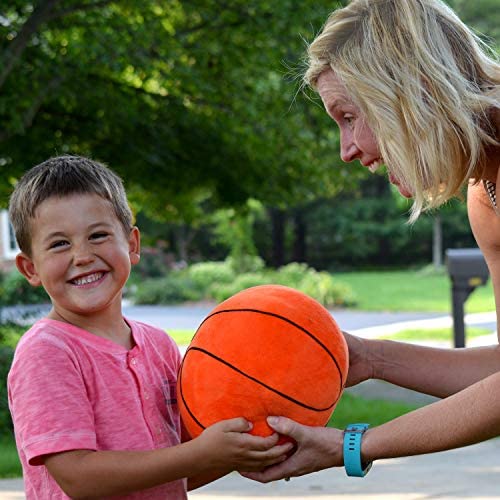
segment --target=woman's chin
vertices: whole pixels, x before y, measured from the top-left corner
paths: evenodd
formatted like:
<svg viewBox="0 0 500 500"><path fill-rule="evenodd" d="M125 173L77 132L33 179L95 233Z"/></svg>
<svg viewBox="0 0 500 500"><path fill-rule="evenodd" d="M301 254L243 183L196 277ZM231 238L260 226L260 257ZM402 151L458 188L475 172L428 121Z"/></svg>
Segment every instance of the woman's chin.
<svg viewBox="0 0 500 500"><path fill-rule="evenodd" d="M397 185L397 187L399 191L402 196L408 199L413 198L413 194L404 187L399 185Z"/></svg>
<svg viewBox="0 0 500 500"><path fill-rule="evenodd" d="M403 185L391 174L389 174L389 182L394 185L402 196L408 199L413 197L412 193Z"/></svg>

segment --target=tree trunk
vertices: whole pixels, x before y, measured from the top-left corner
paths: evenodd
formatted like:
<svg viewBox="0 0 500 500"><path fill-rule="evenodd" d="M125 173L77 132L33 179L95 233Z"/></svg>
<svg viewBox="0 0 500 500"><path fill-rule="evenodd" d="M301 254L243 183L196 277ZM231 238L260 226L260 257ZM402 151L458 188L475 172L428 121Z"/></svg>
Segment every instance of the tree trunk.
<svg viewBox="0 0 500 500"><path fill-rule="evenodd" d="M189 247L195 233L187 224L180 224L175 228L174 233L175 243L175 247L177 251L177 257L180 263L189 264Z"/></svg>
<svg viewBox="0 0 500 500"><path fill-rule="evenodd" d="M277 208L271 207L268 211L271 220L272 240L272 250L271 263L273 267L278 268L285 264L285 214L283 210Z"/></svg>
<svg viewBox="0 0 500 500"><path fill-rule="evenodd" d="M436 270L440 269L443 265L443 252L442 245L443 247L442 224L442 220L440 214L436 214L434 218L433 227L433 265Z"/></svg>
<svg viewBox="0 0 500 500"><path fill-rule="evenodd" d="M7 78L25 50L31 38L37 31L40 25L46 21L55 6L60 0L47 0L39 3L30 16L17 35L7 47L1 57L2 67L0 71L0 90Z"/></svg>
<svg viewBox="0 0 500 500"><path fill-rule="evenodd" d="M294 228L294 240L292 260L295 262L306 262L307 250L306 238L307 230L306 224L304 216L304 210L301 208L297 208L294 212L293 216Z"/></svg>

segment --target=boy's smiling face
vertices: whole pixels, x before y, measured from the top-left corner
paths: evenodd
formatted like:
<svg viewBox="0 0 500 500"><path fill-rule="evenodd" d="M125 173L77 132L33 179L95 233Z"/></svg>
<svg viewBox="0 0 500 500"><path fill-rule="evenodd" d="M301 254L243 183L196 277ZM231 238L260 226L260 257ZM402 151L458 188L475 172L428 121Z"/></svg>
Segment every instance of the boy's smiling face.
<svg viewBox="0 0 500 500"><path fill-rule="evenodd" d="M49 198L40 204L31 223L32 234L31 257L21 254L17 260L18 268L33 286L43 285L52 300L55 316L73 322L78 317L116 311L121 311L122 290L130 274L131 266L139 262L139 231L134 227L127 236L116 215L110 202L95 194L75 194L69 196Z"/></svg>

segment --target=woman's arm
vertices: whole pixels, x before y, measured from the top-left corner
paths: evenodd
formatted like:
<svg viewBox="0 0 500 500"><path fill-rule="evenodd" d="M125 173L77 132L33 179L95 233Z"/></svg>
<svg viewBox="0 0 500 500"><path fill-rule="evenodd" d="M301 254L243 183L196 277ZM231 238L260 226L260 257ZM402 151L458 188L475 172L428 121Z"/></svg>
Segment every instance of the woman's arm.
<svg viewBox="0 0 500 500"><path fill-rule="evenodd" d="M349 386L361 380L359 373L366 365L370 367L370 378L379 379L420 392L443 398L454 394L500 370L500 345L461 349L442 349L386 340L365 340L345 334L349 347L350 353L354 359L359 361L351 364L349 376L347 382Z"/></svg>
<svg viewBox="0 0 500 500"><path fill-rule="evenodd" d="M406 414L382 425L367 430L363 438L361 451L364 464L378 459L417 455L466 446L500 435L500 398L493 396L500 391L500 373L496 373L487 378L450 397ZM283 417L268 422L277 432L292 437L298 444L297 452L284 462L271 467L262 472L244 473L245 477L264 482L302 475L328 468L343 465L343 432L338 429L305 426Z"/></svg>
<svg viewBox="0 0 500 500"><path fill-rule="evenodd" d="M500 399L494 396L500 389L500 373L496 373L451 396L404 415L366 432L362 444L362 457L368 462L376 459L415 455L447 450L477 443L500 435Z"/></svg>
<svg viewBox="0 0 500 500"><path fill-rule="evenodd" d="M347 384L353 385L369 378L375 378L438 397L446 397L452 395L500 370L500 345L461 349L439 349L386 340L365 340L345 334L349 345L350 366ZM500 302L500 218L494 211L481 183L470 185L468 191L468 211L471 227L477 242L482 251L488 265L495 295L495 301L498 311ZM497 182L500 189L500 177Z"/></svg>

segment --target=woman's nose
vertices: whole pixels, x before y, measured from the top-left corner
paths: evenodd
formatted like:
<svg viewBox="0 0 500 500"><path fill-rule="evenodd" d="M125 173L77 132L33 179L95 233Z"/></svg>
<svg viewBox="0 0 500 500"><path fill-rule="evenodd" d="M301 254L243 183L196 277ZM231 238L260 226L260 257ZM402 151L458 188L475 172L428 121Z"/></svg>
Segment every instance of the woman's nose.
<svg viewBox="0 0 500 500"><path fill-rule="evenodd" d="M353 161L358 157L360 152L354 141L352 139L349 133L348 137L341 136L341 150L340 154L342 161L347 163Z"/></svg>

